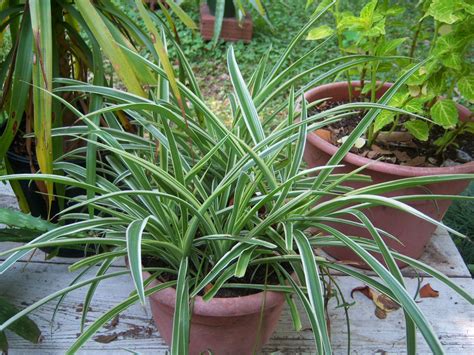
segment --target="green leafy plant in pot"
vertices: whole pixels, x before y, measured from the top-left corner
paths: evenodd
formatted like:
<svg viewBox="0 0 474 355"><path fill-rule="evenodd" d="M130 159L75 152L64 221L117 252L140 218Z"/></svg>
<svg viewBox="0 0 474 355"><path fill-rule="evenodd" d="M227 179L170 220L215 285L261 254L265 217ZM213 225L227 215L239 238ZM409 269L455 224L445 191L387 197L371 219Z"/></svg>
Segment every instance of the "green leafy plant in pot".
<svg viewBox="0 0 474 355"><path fill-rule="evenodd" d="M465 36L466 29L473 20L467 9L460 8L454 15L459 16L450 26L451 31L447 33L441 21L451 21L452 16L441 16L437 9L438 2L425 1L422 27L426 26L427 17L434 16L436 34L430 43L430 56L400 88L386 104L402 109L411 114L381 110L355 147L344 158L345 166L339 172L348 172L361 167L376 182L390 181L406 177L436 176L446 174L474 172L472 141L474 137L471 111L466 107L454 102L457 89L464 97L464 102L472 99L469 89L471 64L464 59L473 36ZM398 14L402 9L387 6L385 2L372 0L361 9L359 16L341 10L342 2L338 1L332 11L336 20L335 29L325 26L314 28L309 32L308 39L321 39L335 33L342 52L365 54L383 59L389 55L395 55L398 47L409 39L403 38L387 39L385 34L389 16ZM307 91L305 98L310 102L327 98L331 99L318 107L318 111L349 101L379 102L391 84L386 80L390 77L390 66L381 60L364 64L349 72L347 81L320 86ZM398 240L389 241L389 245L404 254L416 258L421 256L436 227L405 214L391 209L377 207L371 210L371 220L378 227L397 236ZM324 164L338 151L338 147L363 116L362 110L359 116L325 130L309 134L304 158L310 167ZM413 207L438 220L442 219L451 202L449 196L459 194L467 187L468 181L455 181L428 185L424 188L410 188L405 190L405 194L434 195L440 196L436 201L422 199L410 203ZM327 252L341 260L361 261L346 248L326 248ZM396 70L404 72L413 67L412 60L398 58ZM362 231L356 227L334 224L337 228L345 233L363 235ZM420 34L415 31L410 48L413 55ZM358 75L358 80L353 80L354 74ZM365 232L366 238L371 236Z"/></svg>
<svg viewBox="0 0 474 355"><path fill-rule="evenodd" d="M88 184L84 167L66 162L58 162L67 176L40 174L12 175L1 177L0 181L29 179L49 181L94 191L95 198L81 197L76 205L63 211L63 217L82 220L44 232L28 244L0 253L8 257L0 264L0 273L7 272L19 260L37 247L87 243L109 245L109 252L81 259L69 268L74 271L98 265L96 276L78 281L38 301L0 325L0 331L45 303L82 287L90 287L84 302L80 334L67 353L75 353L95 332L128 307L149 297L158 329L171 348L171 354L197 354L204 351L239 353L254 353L269 338L277 322L283 303L288 302L295 327L301 329L301 316L295 303L298 299L310 323L318 353L332 353L326 314L327 297L338 290L328 292L326 278L334 270L353 276L388 296L403 307L406 317L408 353L416 352L416 329L420 330L433 352L442 353L440 341L404 285L402 277L394 259L400 259L442 281L472 303L472 297L442 274L422 263L389 250L385 242L387 234L374 227L364 212L368 204L383 204L410 212L435 224L441 224L395 198L382 197L380 193L440 180L473 179L474 175L434 177L429 179L409 178L359 189L345 187L343 183L351 180L366 181L366 177L355 172L344 175L332 173L335 167L373 119L380 106L368 103L348 104L310 116L305 102L296 110L296 94L292 84L301 77L289 75L296 65L284 66L292 49L316 20L318 15L298 33L274 66L267 69L267 59L262 59L247 87L230 47L227 58L229 73L234 88L231 101L233 110L233 122L228 128L206 105L197 86L177 83L181 97L189 103L182 112L170 87L170 79L160 65L136 54L136 62L146 66L155 73L159 87L153 100L141 98L113 88L66 81L67 85L55 90L55 97L68 105L58 94L66 90L98 93L103 97L105 107L85 115L69 106L97 136L96 147L108 149L106 172L113 180L98 177L96 185ZM302 164L307 133L350 115L355 108L368 109L367 118L343 145L342 150L329 164L307 169ZM117 304L84 329L91 300L101 281L129 273L135 289L128 298ZM329 244L347 246L356 252L374 271L380 279L368 276L343 264L315 256L313 248ZM116 129L101 128L90 119L96 115L122 111L126 111L143 130L143 136L133 136ZM268 102L284 92L289 96L275 112L286 112L285 120L270 128L271 119L260 120L259 115ZM365 226L373 234L373 241L343 234L327 224L334 219ZM382 102L388 101L416 67L388 89ZM319 65L341 72L348 64L346 58ZM128 269L113 271L109 268L117 258L127 259ZM77 214L74 209L91 205L101 213L95 215ZM311 226L319 228L323 234L314 236L304 233ZM382 253L387 268L368 252ZM345 211L357 216L358 223L344 218ZM321 196L336 194L337 198L322 202ZM190 84L195 82L192 71L186 70ZM77 131L76 136L86 138L88 130ZM307 52L310 57L320 46Z"/></svg>

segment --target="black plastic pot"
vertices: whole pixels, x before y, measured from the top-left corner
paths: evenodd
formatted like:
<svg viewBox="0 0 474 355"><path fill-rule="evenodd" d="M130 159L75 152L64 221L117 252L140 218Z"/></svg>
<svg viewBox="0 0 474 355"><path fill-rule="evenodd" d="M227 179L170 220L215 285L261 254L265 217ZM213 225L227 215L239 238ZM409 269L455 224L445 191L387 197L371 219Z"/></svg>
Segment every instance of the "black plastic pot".
<svg viewBox="0 0 474 355"><path fill-rule="evenodd" d="M22 191L27 201L30 209L31 215L44 219L48 219L48 208L45 200L34 181L20 180L19 183ZM56 215L60 210L60 206L59 202L62 198L64 202L64 207L71 207L74 203L70 199L86 193L85 190L77 188L67 188L64 194L66 198L56 197L52 202L50 215L51 217L50 222L57 222L58 218ZM94 254L93 246L90 246L87 251L82 245L75 248L70 247L66 248L42 248L46 253L64 257L69 257L78 258ZM30 162L27 158L10 151L7 151L7 158L12 170L16 174L31 173ZM71 161L79 165L84 165L83 161ZM35 160L36 170L37 168L37 163Z"/></svg>
<svg viewBox="0 0 474 355"><path fill-rule="evenodd" d="M232 0L226 0L225 3L224 13L224 17L228 18L231 17L235 17L236 13L236 10L234 4ZM215 16L216 2L216 0L207 0L207 3L209 7L211 14Z"/></svg>

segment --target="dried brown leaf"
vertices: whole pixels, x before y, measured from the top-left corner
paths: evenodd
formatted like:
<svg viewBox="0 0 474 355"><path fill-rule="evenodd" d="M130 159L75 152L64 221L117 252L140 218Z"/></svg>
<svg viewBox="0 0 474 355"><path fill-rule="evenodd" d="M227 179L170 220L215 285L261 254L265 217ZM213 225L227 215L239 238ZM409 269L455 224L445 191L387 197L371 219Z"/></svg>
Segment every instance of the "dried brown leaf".
<svg viewBox="0 0 474 355"><path fill-rule="evenodd" d="M430 283L426 283L420 290L420 297L423 298L434 298L439 297L439 291L435 290L431 287Z"/></svg>
<svg viewBox="0 0 474 355"><path fill-rule="evenodd" d="M388 313L398 310L400 307L398 303L397 303L387 296L375 290L373 290L368 286L364 286L355 288L351 292L351 297L353 297L354 292L360 292L368 298L372 300L376 307L375 310L375 315L380 319L385 319Z"/></svg>
<svg viewBox="0 0 474 355"><path fill-rule="evenodd" d="M321 138L328 142L332 141L331 140L332 135L330 131L325 129L319 129L315 131L316 135L317 135Z"/></svg>
<svg viewBox="0 0 474 355"><path fill-rule="evenodd" d="M426 161L426 157L422 156L418 156L416 157L408 160L401 164L401 165L412 166L417 166L424 165Z"/></svg>
<svg viewBox="0 0 474 355"><path fill-rule="evenodd" d="M118 335L119 334L113 333L115 334L107 335L101 335L94 338L94 341L101 343L102 343L106 344L111 342L117 339Z"/></svg>
<svg viewBox="0 0 474 355"><path fill-rule="evenodd" d="M372 299L372 294L371 290L369 286L360 286L362 287L357 287L352 290L351 292L351 296L353 299L353 294L356 292L360 292L366 296L367 298Z"/></svg>

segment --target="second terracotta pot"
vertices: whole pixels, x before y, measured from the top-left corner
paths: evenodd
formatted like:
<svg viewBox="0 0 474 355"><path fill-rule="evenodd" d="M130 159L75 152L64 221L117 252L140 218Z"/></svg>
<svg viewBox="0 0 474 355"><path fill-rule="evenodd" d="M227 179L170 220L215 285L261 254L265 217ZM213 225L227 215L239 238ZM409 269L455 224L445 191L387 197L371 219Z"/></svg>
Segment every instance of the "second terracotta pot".
<svg viewBox="0 0 474 355"><path fill-rule="evenodd" d="M192 305L189 351L190 355L210 352L216 355L243 355L256 353L269 340L277 325L285 302L285 297L283 293L275 292L261 292L256 294L241 297L221 298L215 298L208 302L204 301L201 296L196 297ZM150 296L150 303L154 320L159 332L167 344L171 344L176 294L175 288L170 288L157 292ZM157 285L159 281L153 281L150 287ZM145 278L149 277L149 273L144 273Z"/></svg>
<svg viewBox="0 0 474 355"><path fill-rule="evenodd" d="M403 211L383 206L366 209L367 215L375 226L395 236L401 243L389 238L384 238L388 246L405 255L419 259L437 226ZM449 174L474 173L474 162L450 167L412 167L374 161L349 152L341 163L346 166L335 169L334 173L347 173L367 164L371 164L361 173L372 177L372 184L410 177ZM309 167L313 167L325 165L338 148L320 137L313 132L308 135L304 158ZM446 182L398 190L392 193L383 194L387 196L394 196L428 194L456 195L465 190L469 182L465 180ZM348 86L346 82L338 82L317 87L307 92L304 97L310 102L320 99L329 98L333 101L348 101ZM423 200L407 203L413 207L436 220L441 221L451 203L450 200ZM355 254L345 247L326 247L324 251L339 260L358 262L362 261ZM369 232L365 229L344 224L330 224L347 235L371 238ZM471 112L465 107L458 105L458 110L463 121L472 119ZM387 83L381 88L377 94L379 98L391 85ZM354 183L346 183L347 186L360 187L368 184ZM352 84L356 89L360 84L356 82ZM375 255L380 261L381 255ZM355 91L354 98L357 98L357 91ZM398 264L405 267L404 263ZM360 267L366 267L362 263Z"/></svg>

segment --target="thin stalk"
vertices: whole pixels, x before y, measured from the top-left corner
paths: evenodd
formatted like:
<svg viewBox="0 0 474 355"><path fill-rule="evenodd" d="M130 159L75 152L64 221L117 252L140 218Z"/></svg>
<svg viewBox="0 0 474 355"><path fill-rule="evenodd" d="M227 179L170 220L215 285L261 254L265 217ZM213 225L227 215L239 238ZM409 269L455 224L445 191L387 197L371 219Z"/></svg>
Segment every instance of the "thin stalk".
<svg viewBox="0 0 474 355"><path fill-rule="evenodd" d="M345 55L342 49L342 37L340 33L338 32L337 27L337 23L339 19L340 10L340 1L336 1L335 5L334 16L336 20L336 27L338 43L338 46L340 50L341 55ZM348 85L348 94L349 102L352 102L353 93L353 89L349 72L347 70L346 72L346 78Z"/></svg>
<svg viewBox="0 0 474 355"><path fill-rule="evenodd" d="M431 55L434 48L435 48L438 37L438 35L440 24L438 21L434 20L434 32L433 37L431 41L431 46L430 50L429 55Z"/></svg>
<svg viewBox="0 0 474 355"><path fill-rule="evenodd" d="M400 115L398 114L396 114L394 121L389 131L389 134L393 133L395 129L398 125L400 117Z"/></svg>
<svg viewBox="0 0 474 355"><path fill-rule="evenodd" d="M416 49L417 44L419 35L421 31L423 19L421 19L416 27L416 30L413 36L412 41L408 57L414 58L414 53Z"/></svg>

